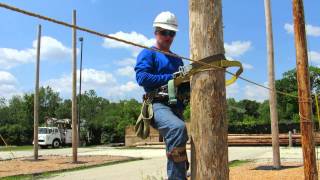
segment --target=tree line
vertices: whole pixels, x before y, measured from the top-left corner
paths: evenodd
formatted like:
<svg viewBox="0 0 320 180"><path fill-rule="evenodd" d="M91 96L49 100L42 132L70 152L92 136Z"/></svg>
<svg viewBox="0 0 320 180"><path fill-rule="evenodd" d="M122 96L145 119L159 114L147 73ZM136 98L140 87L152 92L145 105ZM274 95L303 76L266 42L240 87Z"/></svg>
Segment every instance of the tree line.
<svg viewBox="0 0 320 180"><path fill-rule="evenodd" d="M95 90L89 90L81 95L80 113L81 119L85 119L84 130L80 134L83 139L88 132L91 138L89 144L102 144L118 142L124 142L124 132L126 126L135 124L140 112L141 103L134 99L126 100L121 100L118 102L112 102L105 98L97 96ZM14 96L10 99L0 98L0 133L10 145L20 145L31 144L33 139L33 105L34 93L27 93L19 96ZM227 116L230 133L269 133L270 119L269 104L268 100L261 102L246 99L237 101L233 98L227 98ZM60 119L68 118L71 119L71 99L62 99L59 93L54 91L49 87L40 87L40 98L39 121L40 126L45 126L45 117L54 117ZM277 95L278 103L279 125L281 131L286 131L285 127L291 124L298 124L299 120L298 105L298 99L289 96ZM276 89L289 94L297 95L296 70L294 69L284 73L282 78L276 81ZM309 69L310 73L310 82L312 93L320 94L320 68L311 66ZM189 122L190 116L190 106L188 106L184 113L185 120ZM315 106L312 112L316 113Z"/></svg>

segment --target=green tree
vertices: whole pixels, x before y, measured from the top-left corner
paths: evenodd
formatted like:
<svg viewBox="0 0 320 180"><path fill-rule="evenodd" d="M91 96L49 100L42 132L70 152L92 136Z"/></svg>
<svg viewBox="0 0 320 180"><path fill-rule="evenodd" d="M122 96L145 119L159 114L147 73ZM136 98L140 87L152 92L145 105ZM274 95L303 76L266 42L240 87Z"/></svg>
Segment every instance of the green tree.
<svg viewBox="0 0 320 180"><path fill-rule="evenodd" d="M278 95L278 102L279 116L280 122L290 122L290 121L294 122L298 122L298 118L297 118L299 110L298 103L298 99L293 97L282 95ZM282 79L276 81L276 89L283 92L293 95L297 96L298 94L297 83L296 75L297 77L296 69L292 69L292 70L285 72ZM310 88L313 93L319 93L320 91L320 68L319 68L311 66L309 67L310 79Z"/></svg>
<svg viewBox="0 0 320 180"><path fill-rule="evenodd" d="M62 119L66 118L71 119L71 115L72 101L69 99L65 99L64 101L60 103L58 107L56 108L54 113L58 119Z"/></svg>

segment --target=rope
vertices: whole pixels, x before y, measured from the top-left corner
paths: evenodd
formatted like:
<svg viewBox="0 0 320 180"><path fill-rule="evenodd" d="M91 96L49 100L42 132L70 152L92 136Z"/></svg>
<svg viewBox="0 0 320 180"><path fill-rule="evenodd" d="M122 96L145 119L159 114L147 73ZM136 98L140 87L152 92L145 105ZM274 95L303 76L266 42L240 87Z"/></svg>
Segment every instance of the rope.
<svg viewBox="0 0 320 180"><path fill-rule="evenodd" d="M225 72L231 75L236 76L236 74L226 70L222 67L198 61L192 59L167 52L157 49L149 47L136 43L119 38L103 33L99 32L89 29L75 25L74 25L58 20L42 15L32 12L28 11L12 6L8 5L4 3L0 3L0 7L20 13L30 16L34 17L51 22L64 26L77 29L91 34L106 38L121 42L127 44L138 47L158 52L174 57L179 58L195 63L212 67L216 69L220 69L225 70ZM246 78L239 76L238 78L243 80L247 82L271 91L273 91L279 94L284 95L295 98L299 97L285 92L276 90L266 86L260 84Z"/></svg>

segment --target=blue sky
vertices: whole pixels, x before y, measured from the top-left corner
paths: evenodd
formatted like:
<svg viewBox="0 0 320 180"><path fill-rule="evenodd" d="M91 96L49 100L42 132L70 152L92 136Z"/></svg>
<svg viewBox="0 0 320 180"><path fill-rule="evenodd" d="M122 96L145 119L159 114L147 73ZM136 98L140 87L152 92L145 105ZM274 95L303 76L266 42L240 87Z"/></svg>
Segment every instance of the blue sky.
<svg viewBox="0 0 320 180"><path fill-rule="evenodd" d="M70 98L71 82L71 29L3 9L0 9L0 96L9 98L13 95L33 91L35 72L35 50L33 44L36 38L37 25L41 23L43 30L41 61L41 85L50 85L65 98ZM145 0L124 0L114 1L92 0L65 1L61 0L45 0L41 1L33 0L24 1L18 0L2 0L1 2L67 22L71 22L73 8L77 10L77 21L78 25L150 46L154 43L152 23L156 15L163 11L170 11L176 14L179 24L179 30L172 48L178 55L189 57L189 40L188 1L176 0L149 1ZM136 56L140 49L131 47L82 32L78 31L78 37L84 37L83 76L83 90L95 89L99 95L113 100L132 98L140 99L143 89L137 85L134 76L133 68ZM225 47L228 57L239 60L245 65L243 76L265 85L267 81L266 41L264 7L263 0L245 0L239 1L223 0L224 35ZM272 0L272 8L276 72L276 79L281 78L282 73L295 67L295 58L294 39L292 31L292 9L291 0L284 0L278 1ZM315 0L304 0L307 27L308 49L310 53L309 60L310 65L320 66L320 11L315 7L320 7L320 2ZM267 91L239 80L234 84L227 88L228 96L238 99L246 98L261 101L267 98Z"/></svg>

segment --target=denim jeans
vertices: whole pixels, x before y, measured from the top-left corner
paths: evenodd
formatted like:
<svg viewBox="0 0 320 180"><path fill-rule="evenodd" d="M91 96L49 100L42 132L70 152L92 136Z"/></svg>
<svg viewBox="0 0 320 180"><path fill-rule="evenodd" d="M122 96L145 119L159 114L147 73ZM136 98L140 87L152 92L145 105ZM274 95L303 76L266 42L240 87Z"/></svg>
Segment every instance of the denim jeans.
<svg viewBox="0 0 320 180"><path fill-rule="evenodd" d="M185 147L188 140L188 135L184 120L183 121L182 115L177 108L173 107L160 103L153 103L154 120L151 124L154 128L159 130L160 135L164 138L166 146L166 152L171 152L174 147ZM186 162L175 163L171 158L167 158L167 174L169 180L186 180Z"/></svg>

